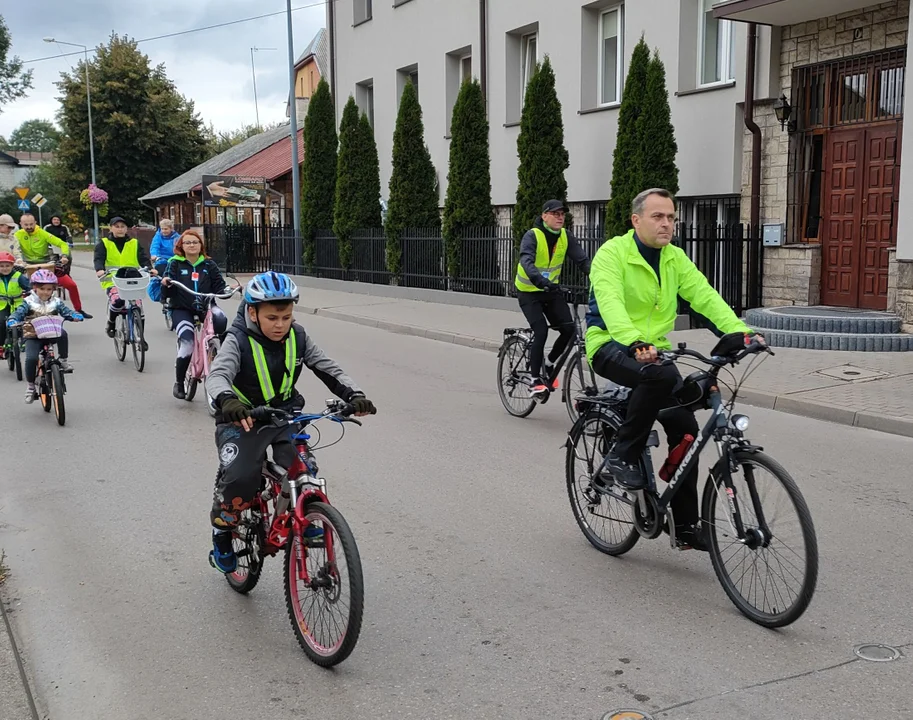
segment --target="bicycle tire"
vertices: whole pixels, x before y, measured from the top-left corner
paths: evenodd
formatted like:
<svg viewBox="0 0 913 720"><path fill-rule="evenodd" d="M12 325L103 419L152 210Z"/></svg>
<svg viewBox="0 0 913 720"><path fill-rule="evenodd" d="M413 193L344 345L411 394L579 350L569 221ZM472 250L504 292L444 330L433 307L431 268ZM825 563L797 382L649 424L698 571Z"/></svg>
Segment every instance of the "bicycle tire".
<svg viewBox="0 0 913 720"><path fill-rule="evenodd" d="M498 384L499 396L506 411L511 415L518 418L524 418L529 416L535 408L536 402L531 396L527 405L523 406L520 410L516 410L509 405L508 400L508 390L505 389L504 380L505 358L509 357L511 348L515 345L523 345L522 352L523 357L528 357L528 341L523 338L517 336L513 336L506 340L499 351L498 362Z"/></svg>
<svg viewBox="0 0 913 720"><path fill-rule="evenodd" d="M299 644L310 660L321 667L329 667L339 664L349 656L357 643L363 620L364 598L364 582L359 554L353 533L341 513L329 504L318 502L308 503L305 509L305 517L312 521L317 520L322 522L326 534L328 523L337 538L334 545L337 555L341 549L346 561L348 580L351 592L346 625L341 641L328 650L322 650L318 648L310 633L301 627L308 627L301 608L295 600L297 596L297 553L302 544L300 536L296 533L290 533L286 548L284 578L288 615Z"/></svg>
<svg viewBox="0 0 913 720"><path fill-rule="evenodd" d="M207 409L208 412L211 417L215 417L217 413L217 409L212 401L207 389L208 371L203 380L203 391L205 396ZM209 353L209 357L207 367L211 368L220 348L220 344L218 338L213 338L207 352Z"/></svg>
<svg viewBox="0 0 913 720"><path fill-rule="evenodd" d="M113 338L116 356L119 361L124 362L126 355L126 349L128 333L126 322L126 315L122 314L118 314L115 318L115 333Z"/></svg>
<svg viewBox="0 0 913 720"><path fill-rule="evenodd" d="M785 469L774 459L762 452L737 451L733 452L737 464L743 468L753 466L761 467L770 473L783 487L797 514L806 552L804 575L801 589L797 591L795 599L787 608L777 612L766 612L752 604L741 592L726 567L715 520L717 487L723 483L722 478L711 477L705 485L702 502L702 512L711 562L718 579L727 595L740 612L754 622L768 628L784 627L798 620L808 607L813 597L818 575L818 552L816 536L809 509L796 483ZM751 496L744 493L736 493L736 499L741 498L743 507L747 503L751 504ZM784 560L799 569L788 557L779 556L775 559L782 566ZM774 525L773 519L764 513L769 525ZM745 473L747 486L749 474L754 479L754 472ZM768 587L764 583L764 596L766 600ZM774 535L770 545L778 538L772 527ZM725 529L731 528L727 519ZM748 546L742 545L742 549L749 550ZM745 523L745 514L743 510L742 515Z"/></svg>
<svg viewBox="0 0 913 720"><path fill-rule="evenodd" d="M622 421L618 416L605 410L586 411L577 421L570 431L566 448L566 482L568 494L575 520L588 541L599 551L612 556L620 556L631 550L637 543L640 536L633 523L633 505L626 508L631 520L628 524L630 529L622 532L617 542L608 542L596 534L586 515L585 509L581 504L581 500L587 500L586 489L582 492L578 491L577 476L577 463L580 459L577 446L581 438L594 438L593 458L585 451L587 470L591 481L594 470L602 460L599 455L610 447L612 438ZM593 498L599 497L600 504L607 502L621 508L624 503L611 496L590 491ZM592 422L599 422L601 432L586 433L586 426ZM620 523L624 521L612 519L608 516L610 523ZM593 503L587 502L585 506L590 507Z"/></svg>
<svg viewBox="0 0 913 720"><path fill-rule="evenodd" d="M65 395L65 382L63 379L63 375L59 366L55 365L51 369L51 392L56 419L59 426L64 426L66 421L66 414L64 397Z"/></svg>
<svg viewBox="0 0 913 720"><path fill-rule="evenodd" d="M566 409L572 425L576 422L579 416L576 405L576 395L585 394L589 388L587 384L586 369L588 364L578 347L570 356L564 372L563 384ZM576 376L580 381L580 392L572 391L572 381Z"/></svg>
<svg viewBox="0 0 913 720"><path fill-rule="evenodd" d="M13 348L13 344L11 343L4 347L5 357L8 367L8 368L12 373L15 369L15 358Z"/></svg>
<svg viewBox="0 0 913 720"><path fill-rule="evenodd" d="M197 388L199 381L192 376L192 363L190 364L185 374L184 382L185 400L188 402L192 402L196 394Z"/></svg>
<svg viewBox="0 0 913 720"><path fill-rule="evenodd" d="M45 412L49 413L52 406L51 390L49 386L49 380L43 369L40 370L36 381L36 385L39 391L39 396L42 407Z"/></svg>
<svg viewBox="0 0 913 720"><path fill-rule="evenodd" d="M143 372L145 364L145 356L146 354L144 340L144 324L142 318L136 310L131 315L131 320L133 324L133 331L132 353L135 367L138 372Z"/></svg>
<svg viewBox="0 0 913 720"><path fill-rule="evenodd" d="M240 573L240 567L233 573L226 574L226 579L230 587L239 594L245 595L252 591L258 583L261 575L263 564L263 555L259 555L250 562L244 574ZM257 531L259 535L259 546L263 547L262 526L262 519L258 514L255 520L252 512L249 508L242 513L242 522L245 516L249 516L251 524L257 527ZM233 538L233 544L238 543L234 548L237 556L239 545L242 550L252 553L253 545L249 541L244 541L239 538ZM251 557L250 553L245 557Z"/></svg>
<svg viewBox="0 0 913 720"><path fill-rule="evenodd" d="M173 330L173 319L170 311L166 310L163 313L166 328L169 332Z"/></svg>

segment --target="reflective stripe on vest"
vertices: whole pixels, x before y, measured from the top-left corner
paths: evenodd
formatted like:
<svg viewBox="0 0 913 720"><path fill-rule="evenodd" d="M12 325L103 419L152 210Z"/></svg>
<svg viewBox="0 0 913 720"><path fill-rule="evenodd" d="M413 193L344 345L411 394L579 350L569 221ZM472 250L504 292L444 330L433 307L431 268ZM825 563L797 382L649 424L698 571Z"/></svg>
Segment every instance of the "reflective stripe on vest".
<svg viewBox="0 0 913 720"><path fill-rule="evenodd" d="M264 352L262 346L251 337L248 337L261 390L265 404L269 404L276 396ZM294 330L293 329L285 343L285 364L286 372L281 385L279 393L282 400L288 400L291 396L294 389L294 378L297 355L297 342ZM244 401L249 403L246 398L240 398Z"/></svg>
<svg viewBox="0 0 913 720"><path fill-rule="evenodd" d="M19 283L21 272L14 272L7 283L0 278L0 310L4 310L8 305L13 309L21 303L24 294Z"/></svg>
<svg viewBox="0 0 913 720"><path fill-rule="evenodd" d="M533 231L537 241L537 247L535 263L536 268L549 282L557 282L562 269L568 246L566 230L562 229L555 246L554 254L550 259L545 232L535 227ZM522 266L522 264L518 264L517 274L515 280L515 287L522 292L543 292L535 286Z"/></svg>

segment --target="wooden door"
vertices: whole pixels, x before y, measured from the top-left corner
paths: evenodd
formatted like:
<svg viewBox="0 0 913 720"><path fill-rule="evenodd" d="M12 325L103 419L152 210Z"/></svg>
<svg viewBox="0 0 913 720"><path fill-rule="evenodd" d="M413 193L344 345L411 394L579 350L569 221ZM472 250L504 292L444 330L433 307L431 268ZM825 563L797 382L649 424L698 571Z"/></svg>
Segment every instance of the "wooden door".
<svg viewBox="0 0 913 720"><path fill-rule="evenodd" d="M897 124L873 128L866 130L864 192L862 204L862 226L861 249L859 260L859 298L858 307L876 310L885 310L887 306L888 262L888 251L895 244L894 219L894 197L899 184L899 158Z"/></svg>
<svg viewBox="0 0 913 720"><path fill-rule="evenodd" d="M861 230L862 182L863 157L865 144L865 128L852 128L830 132L827 139L826 156L826 200L824 230L822 236L822 275L821 302L826 305L856 307L858 295L859 268L858 259Z"/></svg>

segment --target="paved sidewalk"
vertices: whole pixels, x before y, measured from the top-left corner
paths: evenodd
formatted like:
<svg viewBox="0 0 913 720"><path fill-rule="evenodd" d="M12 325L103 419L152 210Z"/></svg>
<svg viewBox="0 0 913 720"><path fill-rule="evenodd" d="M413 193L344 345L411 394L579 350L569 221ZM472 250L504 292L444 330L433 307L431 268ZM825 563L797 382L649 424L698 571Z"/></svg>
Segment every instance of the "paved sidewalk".
<svg viewBox="0 0 913 720"><path fill-rule="evenodd" d="M913 437L913 353L879 353L824 351L776 348L775 355L758 362L739 394L746 404L906 436ZM472 296L440 291L425 291L301 277L295 277L303 292L298 311L409 335L496 352L502 342L503 328L525 326L525 320L510 298L479 298L478 302L489 307L475 307L464 304L472 301ZM708 353L717 339L706 330L682 330L669 335L673 344L684 341L697 350ZM89 259L77 256L75 265L89 267ZM739 378L748 363L735 370ZM238 279L244 282L251 276L239 275Z"/></svg>
<svg viewBox="0 0 913 720"><path fill-rule="evenodd" d="M26 686L19 663L18 651L15 642L12 638L7 621L7 611L0 607L0 673L0 719L5 720L37 720L38 716L29 691ZM0 595L0 606L4 601Z"/></svg>

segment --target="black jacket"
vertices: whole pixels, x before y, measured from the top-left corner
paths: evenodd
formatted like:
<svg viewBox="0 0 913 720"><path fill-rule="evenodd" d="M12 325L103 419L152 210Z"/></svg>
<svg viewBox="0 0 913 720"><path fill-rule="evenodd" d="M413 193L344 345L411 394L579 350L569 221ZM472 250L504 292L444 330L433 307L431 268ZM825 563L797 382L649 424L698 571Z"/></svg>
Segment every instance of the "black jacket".
<svg viewBox="0 0 913 720"><path fill-rule="evenodd" d="M520 248L520 263L532 283L539 289L546 289L549 283L537 269L535 264L538 242L534 232L531 228L522 238ZM590 270L590 260L574 236L569 231L567 235L568 243L566 258L574 262L588 275ZM544 232L549 248L549 254L553 254L559 235L546 227L540 216L534 223L534 227Z"/></svg>
<svg viewBox="0 0 913 720"><path fill-rule="evenodd" d="M44 227L47 232L67 242L70 242L70 234L67 227L62 224L56 226L50 223Z"/></svg>
<svg viewBox="0 0 913 720"><path fill-rule="evenodd" d="M226 283L216 263L208 258L203 259L194 265L181 256L174 256L169 260L165 275L173 281L181 284L198 293L222 293L226 288ZM200 299L190 295L177 288L162 285L162 296L170 301L172 309L185 309L193 311L202 308ZM193 275L196 271L198 279L194 282Z"/></svg>
<svg viewBox="0 0 913 720"><path fill-rule="evenodd" d="M96 271L105 270L107 261L107 248L104 242L100 241L95 245L94 256L94 267ZM149 267L151 263L148 253L139 240L138 243L138 259L141 267ZM126 237L119 239L115 238L112 234L105 238L113 242L118 250L122 253L125 243L134 238Z"/></svg>

